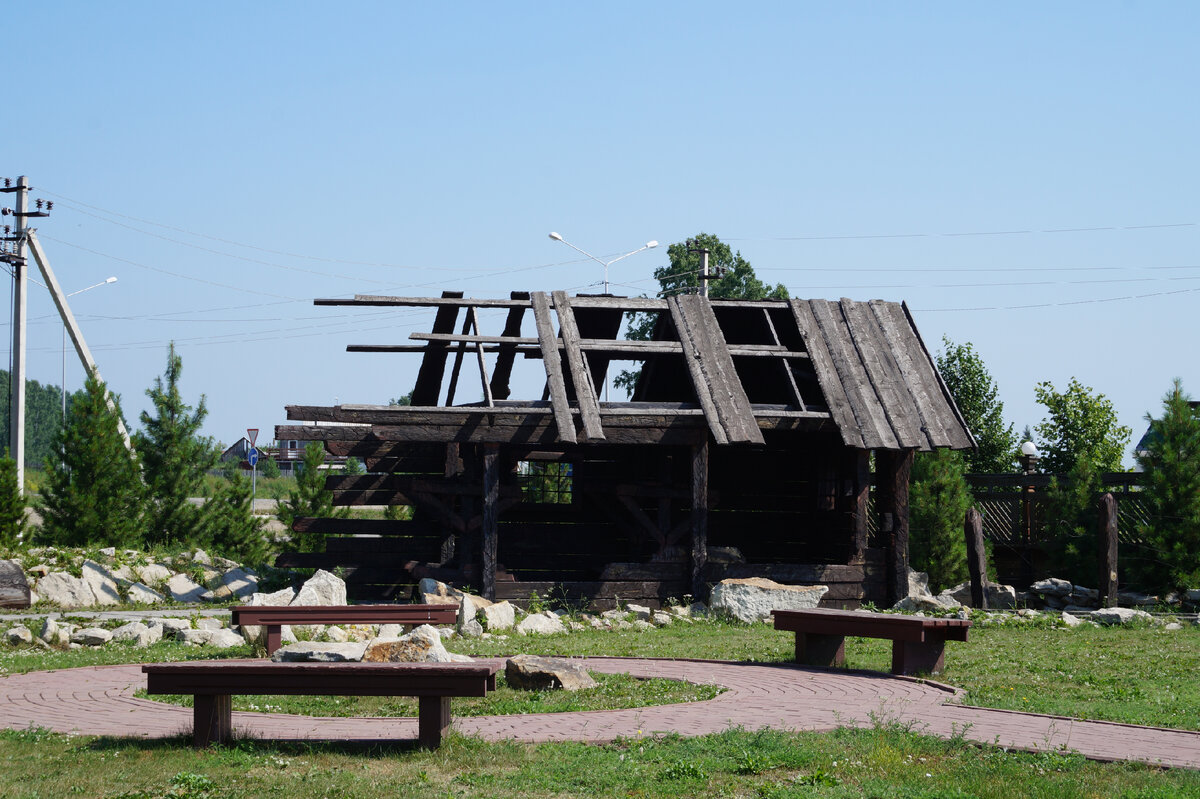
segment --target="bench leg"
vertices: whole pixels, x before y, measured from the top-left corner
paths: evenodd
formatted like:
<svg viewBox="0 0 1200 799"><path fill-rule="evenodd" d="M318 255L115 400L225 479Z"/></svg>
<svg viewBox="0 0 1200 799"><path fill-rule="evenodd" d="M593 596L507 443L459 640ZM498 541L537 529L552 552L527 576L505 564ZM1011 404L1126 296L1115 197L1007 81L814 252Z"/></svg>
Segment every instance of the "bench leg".
<svg viewBox="0 0 1200 799"><path fill-rule="evenodd" d="M203 748L213 744L226 743L232 736L231 695L196 694L194 698L194 724L193 743L196 748Z"/></svg>
<svg viewBox="0 0 1200 799"><path fill-rule="evenodd" d="M897 640L893 640L892 673L907 675L921 673L936 674L942 671L944 667L945 640L941 638L929 638L924 642L906 642Z"/></svg>
<svg viewBox="0 0 1200 799"><path fill-rule="evenodd" d="M418 743L421 748L430 749L437 749L440 745L442 736L448 730L450 723L450 696L419 696Z"/></svg>
<svg viewBox="0 0 1200 799"><path fill-rule="evenodd" d="M797 631L795 642L795 659L797 663L808 665L827 667L841 666L845 664L844 641L844 636L820 634L808 634Z"/></svg>
<svg viewBox="0 0 1200 799"><path fill-rule="evenodd" d="M266 653L269 657L282 645L282 626L277 624L275 625L266 625L266 643L265 641Z"/></svg>

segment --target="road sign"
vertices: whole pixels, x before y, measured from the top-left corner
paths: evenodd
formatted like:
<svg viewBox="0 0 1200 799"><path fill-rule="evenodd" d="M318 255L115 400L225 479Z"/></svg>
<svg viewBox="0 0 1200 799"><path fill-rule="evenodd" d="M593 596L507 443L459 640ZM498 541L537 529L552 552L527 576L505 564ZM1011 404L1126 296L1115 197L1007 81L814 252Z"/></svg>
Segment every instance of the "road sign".
<svg viewBox="0 0 1200 799"><path fill-rule="evenodd" d="M255 447L256 443L256 439L259 432L259 428L247 428L247 434L251 448Z"/></svg>
<svg viewBox="0 0 1200 799"><path fill-rule="evenodd" d="M249 450L247 454L247 460L251 467L255 467L259 460L259 453L257 449L252 447Z"/></svg>

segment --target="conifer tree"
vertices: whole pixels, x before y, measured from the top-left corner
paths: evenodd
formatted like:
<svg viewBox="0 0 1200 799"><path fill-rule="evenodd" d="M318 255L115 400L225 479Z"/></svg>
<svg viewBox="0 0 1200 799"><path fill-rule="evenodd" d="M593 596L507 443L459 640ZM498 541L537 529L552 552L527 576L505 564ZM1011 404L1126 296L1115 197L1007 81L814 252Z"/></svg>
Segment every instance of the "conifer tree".
<svg viewBox="0 0 1200 799"><path fill-rule="evenodd" d="M1101 475L1094 462L1086 453L1079 453L1070 469L1064 474L1054 476L1047 491L1045 508L1046 524L1051 541L1047 551L1053 575L1087 586L1096 585L1098 556L1097 529L1099 515L1098 502L1103 490Z"/></svg>
<svg viewBox="0 0 1200 799"><path fill-rule="evenodd" d="M278 506L277 513L279 520L288 527L298 518L346 518L349 514L349 508L333 508L332 493L325 488L325 480L328 472L322 468L325 460L325 450L322 442L307 442L296 480L296 489L290 492L287 500ZM295 534L292 538L293 548L303 552L322 548L323 536L317 535Z"/></svg>
<svg viewBox="0 0 1200 799"><path fill-rule="evenodd" d="M1200 409L1193 406L1177 378L1164 399L1162 416L1157 419L1147 415L1151 428L1143 451L1137 455L1143 470L1143 496L1148 504L1149 520L1139 531L1143 540L1151 549L1154 558L1138 570L1144 587L1158 589L1200 588L1200 449Z"/></svg>
<svg viewBox="0 0 1200 799"><path fill-rule="evenodd" d="M201 396L195 409L185 403L179 389L182 361L172 342L169 346L166 369L163 375L155 378L154 387L145 391L154 406L154 416L143 411L139 417L144 430L135 435L135 445L143 461L145 482L148 494L146 539L148 543L189 542L197 535L203 523L204 508L190 503L188 498L201 496L205 473L217 466L219 454L211 438L200 436L199 431L207 413L205 397Z"/></svg>
<svg viewBox="0 0 1200 799"><path fill-rule="evenodd" d="M968 578L967 557L964 529L965 515L971 504L971 495L964 476L965 462L961 453L944 449L938 449L928 453L917 453L911 478L910 501L910 558L914 568L928 573L930 587L935 593L963 582Z"/></svg>
<svg viewBox="0 0 1200 799"><path fill-rule="evenodd" d="M136 454L128 449L119 428L120 411L118 397L112 396L113 409L109 407L109 395L104 384L93 375L86 380L83 393L70 407L66 424L57 437L55 455L46 460L47 476L39 507L43 520L41 537L50 543L68 546L99 544L115 546L137 546L143 542L143 489L140 464Z"/></svg>
<svg viewBox="0 0 1200 799"><path fill-rule="evenodd" d="M198 536L212 552L246 564L259 565L265 563L270 552L270 543L265 533L263 520L253 515L251 487L250 481L241 475L234 475L230 480L221 485L207 501L204 507L204 522Z"/></svg>
<svg viewBox="0 0 1200 799"><path fill-rule="evenodd" d="M28 503L27 498L18 490L16 464L6 449L4 457L0 458L0 549L15 547L21 540L27 529L26 510Z"/></svg>

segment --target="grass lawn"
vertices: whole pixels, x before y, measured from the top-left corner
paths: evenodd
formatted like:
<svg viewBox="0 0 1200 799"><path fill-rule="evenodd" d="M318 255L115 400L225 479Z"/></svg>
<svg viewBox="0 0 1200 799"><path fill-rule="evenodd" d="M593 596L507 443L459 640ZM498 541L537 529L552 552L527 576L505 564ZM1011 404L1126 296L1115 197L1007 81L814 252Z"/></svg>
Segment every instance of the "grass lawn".
<svg viewBox="0 0 1200 799"><path fill-rule="evenodd" d="M1012 753L963 741L943 741L887 725L871 730L846 730L831 734L750 733L738 730L692 739L665 737L626 740L603 746L575 744L491 744L451 735L442 749L430 754L401 746L366 748L277 744L248 740L206 752L192 752L184 739L151 742L70 737L38 731L0 733L0 797L110 796L114 797L523 796L965 797L1200 797L1200 773L1122 764L1099 764L1061 753ZM1200 670L1200 627L1168 632L1159 628L1054 630L1035 625L973 628L970 642L948 644L944 681L965 688L971 704L1200 730L1200 693L1194 677ZM583 632L565 636L451 641L449 649L479 656L511 653L685 657L778 661L790 658L793 638L766 625L744 626L700 622L649 631ZM0 672L198 656L203 652L163 643L145 651L115 647L91 651L31 654L0 649ZM887 642L847 639L849 666L885 670L891 661ZM596 698L576 701L604 703L631 687L606 682ZM297 711L324 713L318 699L292 698ZM512 711L547 701L513 696L503 701ZM659 687L651 687L634 700L649 702ZM273 706L274 698L255 698Z"/></svg>

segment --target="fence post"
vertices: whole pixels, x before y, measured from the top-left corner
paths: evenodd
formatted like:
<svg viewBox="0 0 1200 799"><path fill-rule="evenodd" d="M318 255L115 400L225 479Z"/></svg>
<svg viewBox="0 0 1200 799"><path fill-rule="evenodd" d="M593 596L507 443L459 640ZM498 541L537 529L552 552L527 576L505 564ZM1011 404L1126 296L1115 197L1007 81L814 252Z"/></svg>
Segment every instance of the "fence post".
<svg viewBox="0 0 1200 799"><path fill-rule="evenodd" d="M1102 607L1116 607L1118 598L1118 522L1116 501L1111 493L1105 493L1099 500L1098 542L1099 562L1099 587L1100 603Z"/></svg>
<svg viewBox="0 0 1200 799"><path fill-rule="evenodd" d="M984 544L981 515L976 508L972 507L966 512L964 528L967 550L967 562L971 586L971 604L973 608L988 609L986 588L987 584L986 552Z"/></svg>

